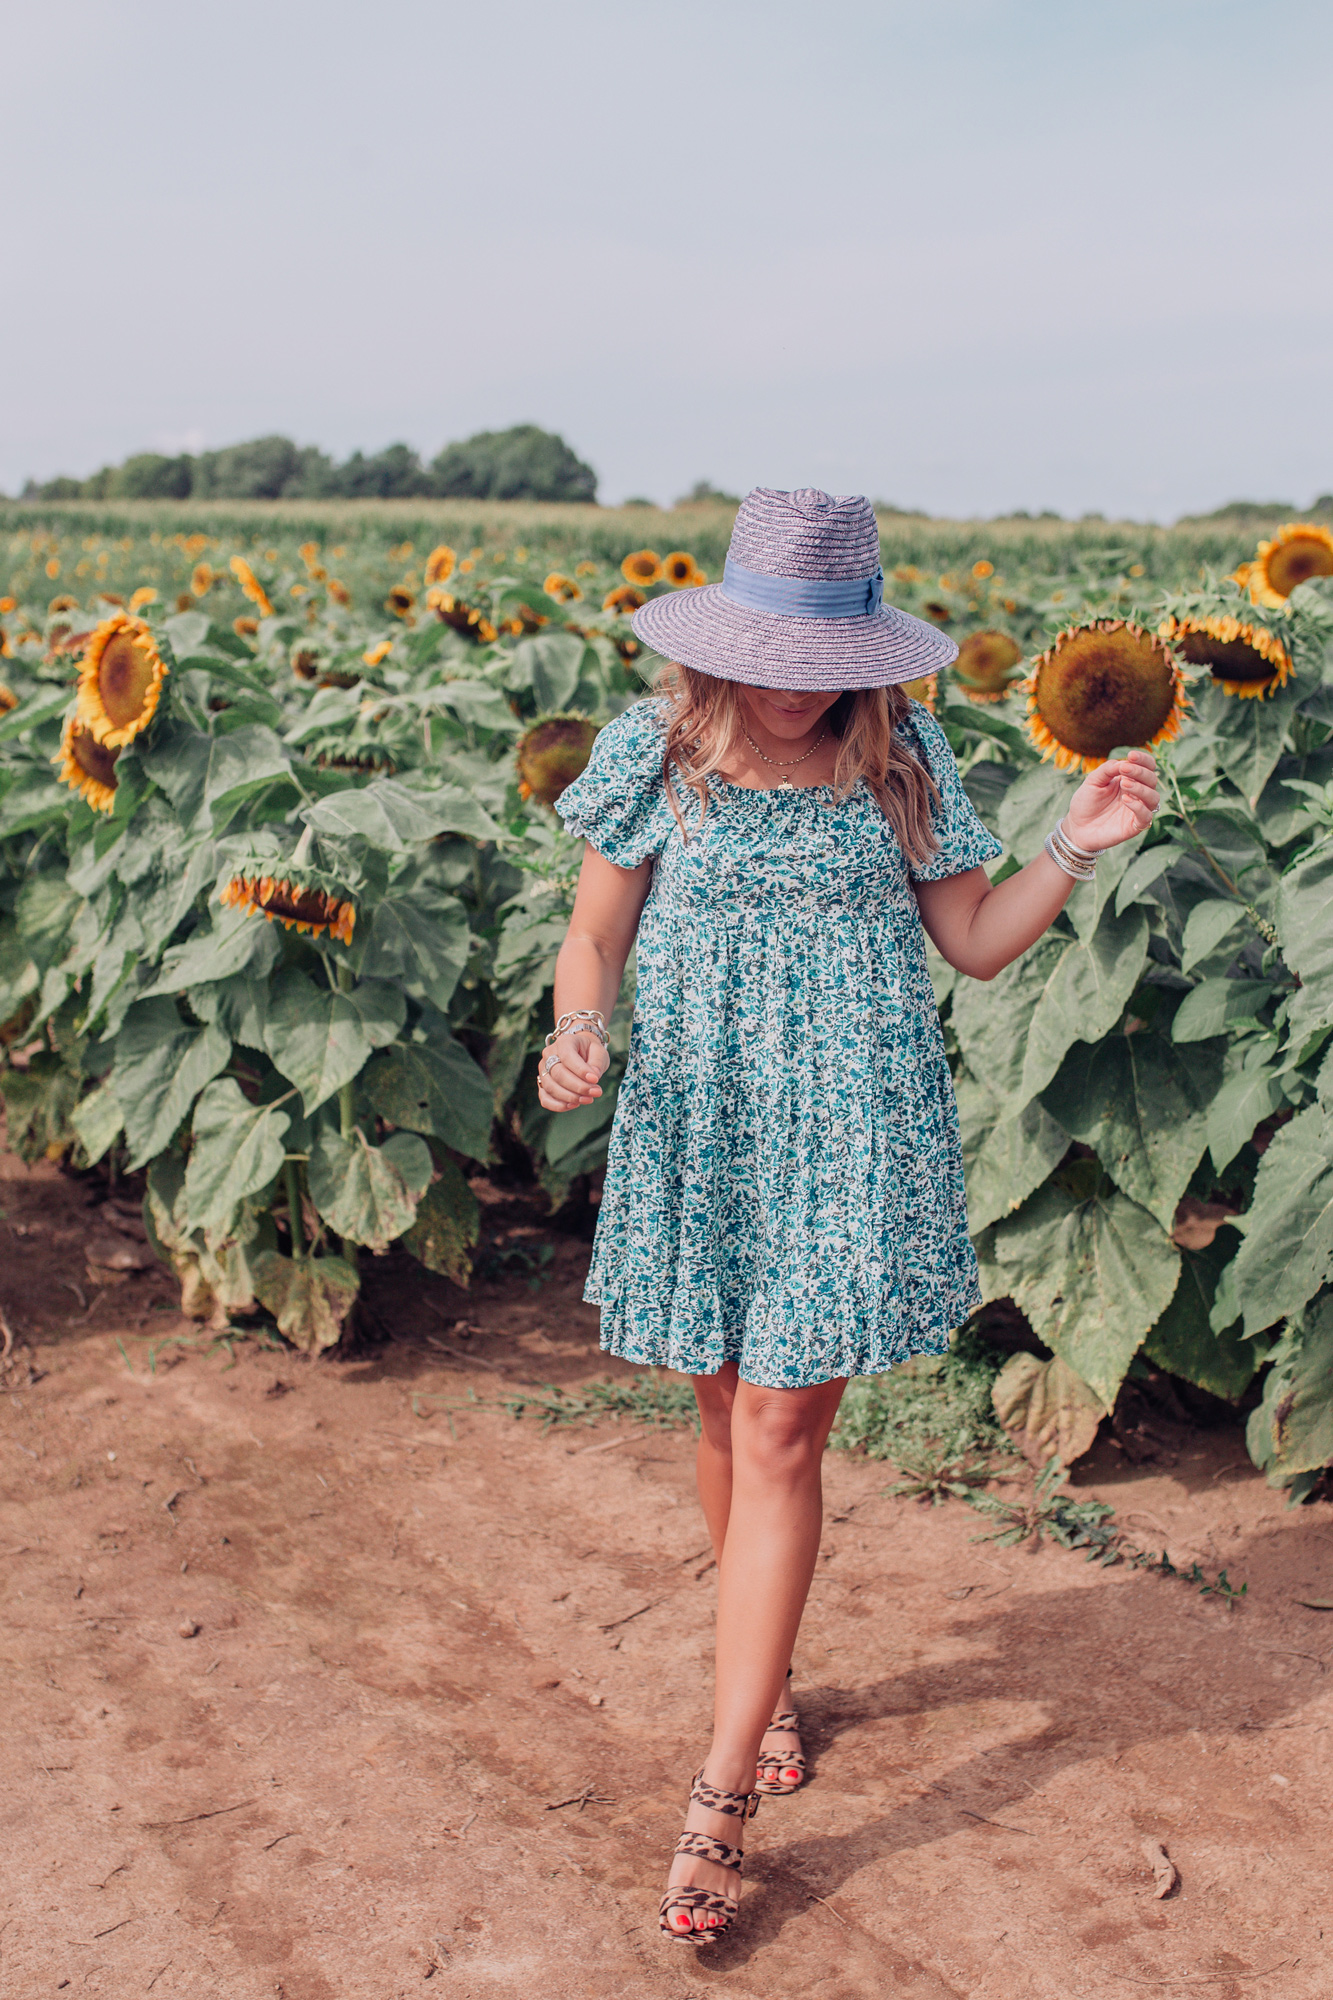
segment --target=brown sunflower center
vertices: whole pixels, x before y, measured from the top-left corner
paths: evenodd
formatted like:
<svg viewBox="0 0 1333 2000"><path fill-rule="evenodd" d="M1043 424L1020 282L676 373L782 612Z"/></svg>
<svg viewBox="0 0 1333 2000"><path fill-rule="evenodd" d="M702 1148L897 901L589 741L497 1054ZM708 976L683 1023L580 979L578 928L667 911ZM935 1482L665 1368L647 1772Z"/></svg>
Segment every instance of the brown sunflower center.
<svg viewBox="0 0 1333 2000"><path fill-rule="evenodd" d="M1058 742L1082 756L1105 758L1117 747L1147 744L1165 724L1175 704L1172 671L1165 653L1147 636L1122 628L1113 632L1083 630L1069 639L1040 667L1036 691L1036 710Z"/></svg>
<svg viewBox="0 0 1333 2000"><path fill-rule="evenodd" d="M69 740L69 753L82 771L97 782L114 790L116 783L114 768L120 754L119 749L109 749L98 742L89 730L75 725Z"/></svg>
<svg viewBox="0 0 1333 2000"><path fill-rule="evenodd" d="M1190 632L1182 636L1178 642L1180 652L1189 663L1208 666L1216 680L1227 682L1257 682L1271 680L1279 672L1276 663L1265 658L1253 645L1242 639L1225 641L1205 633Z"/></svg>
<svg viewBox="0 0 1333 2000"><path fill-rule="evenodd" d="M1288 596L1300 584L1317 575L1333 575L1333 551L1322 540L1295 538L1274 550L1268 560L1266 572L1269 587L1282 596Z"/></svg>
<svg viewBox="0 0 1333 2000"><path fill-rule="evenodd" d="M587 764L598 726L583 717L555 718L534 726L521 741L518 753L519 774L536 798L549 805L581 774Z"/></svg>
<svg viewBox="0 0 1333 2000"><path fill-rule="evenodd" d="M306 888L286 882L273 882L266 893L261 889L256 898L261 907L276 916L310 924L321 924L327 922L337 909L336 901L317 889Z"/></svg>
<svg viewBox="0 0 1333 2000"><path fill-rule="evenodd" d="M122 728L139 719L143 712L147 696L154 683L154 664L149 650L140 640L124 632L113 634L103 649L98 671L98 686L103 708L113 727Z"/></svg>
<svg viewBox="0 0 1333 2000"><path fill-rule="evenodd" d="M1001 632L986 631L972 634L962 642L955 670L965 678L987 687L997 686L1022 657L1021 650L1012 638Z"/></svg>

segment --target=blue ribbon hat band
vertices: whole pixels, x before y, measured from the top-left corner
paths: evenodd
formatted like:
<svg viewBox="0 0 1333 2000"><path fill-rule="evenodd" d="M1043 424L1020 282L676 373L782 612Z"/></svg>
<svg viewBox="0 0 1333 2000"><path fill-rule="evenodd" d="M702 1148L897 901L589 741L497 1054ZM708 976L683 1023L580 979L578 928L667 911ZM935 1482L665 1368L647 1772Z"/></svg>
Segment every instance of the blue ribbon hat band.
<svg viewBox="0 0 1333 2000"><path fill-rule="evenodd" d="M846 581L792 578L753 571L728 558L725 565L721 589L727 599L745 608L789 617L826 619L873 616L880 611L883 597L883 568L870 577Z"/></svg>

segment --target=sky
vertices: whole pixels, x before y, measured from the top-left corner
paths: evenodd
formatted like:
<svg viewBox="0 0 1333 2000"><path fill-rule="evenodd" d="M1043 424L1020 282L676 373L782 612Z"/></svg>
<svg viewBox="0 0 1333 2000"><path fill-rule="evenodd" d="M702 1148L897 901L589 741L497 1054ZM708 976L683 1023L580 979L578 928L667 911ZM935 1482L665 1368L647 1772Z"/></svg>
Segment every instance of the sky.
<svg viewBox="0 0 1333 2000"><path fill-rule="evenodd" d="M139 449L198 450L277 430L340 455L405 439L429 459L446 441L528 420L559 431L600 474L599 498L671 500L703 477L728 490L812 484L950 516L1042 509L1165 521L1239 497L1304 504L1333 488L1333 213L1326 172L1333 10L1322 0L798 0L568 0L559 8L533 0L234 0L223 10L156 0L49 0L6 16L6 305L0 327L0 491L63 472L82 475Z"/></svg>

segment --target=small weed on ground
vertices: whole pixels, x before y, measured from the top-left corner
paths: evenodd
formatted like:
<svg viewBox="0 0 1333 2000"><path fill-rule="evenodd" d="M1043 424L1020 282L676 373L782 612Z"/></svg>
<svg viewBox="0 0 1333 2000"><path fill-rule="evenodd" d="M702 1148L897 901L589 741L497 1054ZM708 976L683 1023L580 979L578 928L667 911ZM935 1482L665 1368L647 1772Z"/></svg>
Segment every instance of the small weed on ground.
<svg viewBox="0 0 1333 2000"><path fill-rule="evenodd" d="M916 1478L928 1468L937 1476L946 1468L961 1468L951 1476L960 1478L970 1459L995 1453L1012 1454L1014 1450L997 1420L991 1399L992 1384L1007 1358L969 1328L963 1328L947 1355L915 1357L886 1375L858 1378L849 1384L830 1443L832 1447L891 1461Z"/></svg>

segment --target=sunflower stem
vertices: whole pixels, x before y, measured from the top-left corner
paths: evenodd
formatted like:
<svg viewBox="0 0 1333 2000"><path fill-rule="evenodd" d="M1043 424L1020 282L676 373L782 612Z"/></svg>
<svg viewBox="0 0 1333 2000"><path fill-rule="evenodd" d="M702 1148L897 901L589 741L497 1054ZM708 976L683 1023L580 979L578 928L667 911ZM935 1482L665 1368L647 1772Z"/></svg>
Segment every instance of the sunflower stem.
<svg viewBox="0 0 1333 2000"><path fill-rule="evenodd" d="M284 1163L284 1175L289 1214L289 1223L291 1239L291 1253L294 1261L302 1261L305 1248L302 1220L300 1182L298 1162L289 1156Z"/></svg>
<svg viewBox="0 0 1333 2000"><path fill-rule="evenodd" d="M1261 937L1271 946L1277 946L1279 942L1276 931L1272 925L1243 894L1238 885L1225 871L1195 829L1181 791L1174 768L1169 765L1167 767L1179 814L1189 839L1220 880L1240 903Z"/></svg>
<svg viewBox="0 0 1333 2000"><path fill-rule="evenodd" d="M345 1141L350 1141L355 1131L354 1117L353 1084L349 1081L340 1087L338 1095L340 1124L340 1135Z"/></svg>

